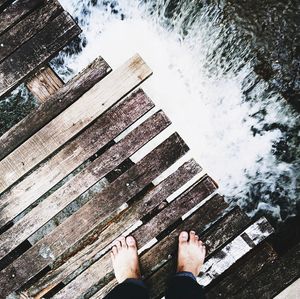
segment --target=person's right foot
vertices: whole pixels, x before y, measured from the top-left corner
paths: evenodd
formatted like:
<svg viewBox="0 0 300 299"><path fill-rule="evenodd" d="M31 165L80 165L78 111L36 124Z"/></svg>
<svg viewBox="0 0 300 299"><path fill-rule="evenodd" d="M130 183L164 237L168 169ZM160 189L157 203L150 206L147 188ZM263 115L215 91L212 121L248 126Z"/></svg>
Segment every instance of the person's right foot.
<svg viewBox="0 0 300 299"><path fill-rule="evenodd" d="M178 259L177 268L177 272L187 271L193 273L194 276L197 276L199 273L204 261L206 251L205 247L203 243L195 233L194 231L190 231L189 235L186 231L182 231L179 236Z"/></svg>

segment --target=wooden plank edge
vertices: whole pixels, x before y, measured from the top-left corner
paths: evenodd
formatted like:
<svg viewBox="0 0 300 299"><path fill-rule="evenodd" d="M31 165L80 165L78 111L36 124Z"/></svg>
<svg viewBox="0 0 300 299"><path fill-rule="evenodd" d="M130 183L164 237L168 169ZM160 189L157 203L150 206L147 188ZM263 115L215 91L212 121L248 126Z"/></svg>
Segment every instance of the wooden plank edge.
<svg viewBox="0 0 300 299"><path fill-rule="evenodd" d="M203 169L192 159L182 165L156 186L140 197L115 219L111 221L108 227L98 232L98 239L92 244L86 247L71 258L58 268L53 271L34 286L31 287L28 291L29 296L40 296L37 294L44 294L46 289L48 292L49 286L54 286L70 277L73 272L77 271L77 276L80 272L79 269L81 266L83 270L100 258L99 252L103 251L103 255L110 249L109 244L120 235L122 231L130 229L132 223L135 223L144 216L150 214L172 194L178 190L196 175ZM108 247L105 251L105 246L109 246Z"/></svg>
<svg viewBox="0 0 300 299"><path fill-rule="evenodd" d="M73 103L97 83L110 73L112 69L102 57L98 57L90 64L49 98L46 102L41 104L38 108L23 119L13 127L0 137L0 161L24 142L69 106Z"/></svg>

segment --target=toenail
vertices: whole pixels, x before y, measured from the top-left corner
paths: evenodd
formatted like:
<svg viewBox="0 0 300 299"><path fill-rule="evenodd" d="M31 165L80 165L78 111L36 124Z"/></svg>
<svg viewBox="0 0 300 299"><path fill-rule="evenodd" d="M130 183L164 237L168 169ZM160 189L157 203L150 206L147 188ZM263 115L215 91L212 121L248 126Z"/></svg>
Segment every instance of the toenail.
<svg viewBox="0 0 300 299"><path fill-rule="evenodd" d="M195 231L190 231L191 234L195 234Z"/></svg>
<svg viewBox="0 0 300 299"><path fill-rule="evenodd" d="M134 238L132 236L128 236L126 239L126 240L129 245L133 245L135 242Z"/></svg>
<svg viewBox="0 0 300 299"><path fill-rule="evenodd" d="M181 233L181 238L188 239L188 233L184 231Z"/></svg>

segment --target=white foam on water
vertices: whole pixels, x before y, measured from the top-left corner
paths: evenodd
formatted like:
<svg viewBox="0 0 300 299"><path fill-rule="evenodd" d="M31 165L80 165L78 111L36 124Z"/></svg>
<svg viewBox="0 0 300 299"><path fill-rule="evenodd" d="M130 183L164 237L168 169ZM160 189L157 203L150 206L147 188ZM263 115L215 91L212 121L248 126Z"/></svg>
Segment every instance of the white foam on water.
<svg viewBox="0 0 300 299"><path fill-rule="evenodd" d="M100 55L115 69L131 56L138 52L152 69L155 74L143 84L143 88L159 108L162 108L171 120L174 126L192 150L192 154L200 164L218 183L222 192L230 199L234 197L236 202L243 207L251 203L251 189L254 184L263 184L260 202L253 206L249 213L253 214L259 209L267 211L280 219L280 207L271 201L268 194L263 191L277 188L276 183L282 174L286 174L289 178L295 177L293 165L278 161L272 152L272 144L280 138L282 133L278 130L265 131L261 134L253 134L252 127L260 128L275 121L292 127L297 119L278 95L266 93L267 83L259 82L248 95L253 99L247 102L243 92L257 79L253 71L250 49L239 41L235 42L231 34L220 21L221 7L204 7L195 17L189 17L194 11L195 1L185 1L181 10L171 21L163 16L169 1L155 1L157 7L152 9L152 2L141 2L136 0L100 1L94 7L89 1L61 0L62 5L78 20L86 40L86 44L81 52L74 55L64 56L65 65L77 73L95 58ZM289 215L293 214L296 197L295 190L296 178L284 187L290 189ZM262 120L254 117L262 108L268 112ZM222 57L226 44L228 55L226 59Z"/></svg>

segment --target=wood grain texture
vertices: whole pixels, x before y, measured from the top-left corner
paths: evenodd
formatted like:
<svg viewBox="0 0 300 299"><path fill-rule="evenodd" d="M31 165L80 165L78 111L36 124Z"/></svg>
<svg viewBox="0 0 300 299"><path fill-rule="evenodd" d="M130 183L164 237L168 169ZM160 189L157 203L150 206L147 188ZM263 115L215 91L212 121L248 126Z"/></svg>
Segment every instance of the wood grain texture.
<svg viewBox="0 0 300 299"><path fill-rule="evenodd" d="M263 299L272 298L275 296L294 281L300 276L300 243L290 249L285 255L280 257L276 260L265 265L261 271L250 281L241 289L235 294L230 297L235 299L240 298L261 298Z"/></svg>
<svg viewBox="0 0 300 299"><path fill-rule="evenodd" d="M145 94L142 90L138 90L100 116L96 121L72 141L64 146L57 154L52 157L45 163L34 171L22 181L14 186L0 197L0 227L3 226L23 211L75 169L81 165L81 164L132 124L145 113L155 106L153 103Z"/></svg>
<svg viewBox="0 0 300 299"><path fill-rule="evenodd" d="M107 174L129 157L168 126L170 122L166 116L161 112L157 112L117 143L110 148L90 164L81 172L76 175L63 186L52 194L26 215L0 236L0 260L2 258L40 228L70 203L96 183Z"/></svg>
<svg viewBox="0 0 300 299"><path fill-rule="evenodd" d="M8 56L12 53L31 38L44 27L45 27L47 23L59 15L63 10L63 9L58 2L51 0L43 1L43 5L39 7L14 26L5 32L0 36L0 62L4 60Z"/></svg>
<svg viewBox="0 0 300 299"><path fill-rule="evenodd" d="M41 104L38 108L23 119L2 136L0 138L0 160L1 160L20 145L23 142L35 133L69 106L73 103L99 81L105 77L106 75L110 73L111 69L104 59L99 57L95 60L48 99L46 103Z"/></svg>
<svg viewBox="0 0 300 299"><path fill-rule="evenodd" d="M50 66L43 68L34 75L26 84L27 87L30 91L35 97L38 101L42 103L47 101L50 97L50 96L58 91L64 84L63 82L58 75L54 72Z"/></svg>
<svg viewBox="0 0 300 299"><path fill-rule="evenodd" d="M5 8L13 2L13 0L0 0L0 14L2 13Z"/></svg>
<svg viewBox="0 0 300 299"><path fill-rule="evenodd" d="M167 262L171 265L167 269L172 269L167 276L160 277L161 281L165 281L175 271L178 241L178 236L181 231L184 230L188 231L192 229L196 231L196 233L201 235L203 232L219 218L220 218L228 206L220 195L217 194L199 209L180 224L166 236L152 247L149 251L142 255L140 259L141 268L143 275L146 279L152 275L161 265ZM95 294L92 298L97 299L104 298L113 287L117 285L116 279L113 279ZM163 296L163 288L161 293ZM153 286L157 288L157 285Z"/></svg>
<svg viewBox="0 0 300 299"><path fill-rule="evenodd" d="M233 294L238 294L240 289L244 289L247 283L257 276L261 270L264 266L273 262L277 259L277 255L270 245L264 241L263 243L259 245L235 264L232 268L222 274L220 278L213 282L206 288L205 292L208 299L221 298L230 298Z"/></svg>
<svg viewBox="0 0 300 299"><path fill-rule="evenodd" d="M107 76L94 86L79 99L41 129L0 162L0 171L3 175L0 178L0 192L2 192L56 150L77 134L100 115L126 95L136 87L149 76L153 73L139 55L135 55L115 71Z"/></svg>
<svg viewBox="0 0 300 299"><path fill-rule="evenodd" d="M247 253L253 248L260 243L267 237L274 232L273 228L264 217L262 217L254 223L247 228L244 232L240 234L233 240L228 244L212 256L211 256L209 260L205 262L201 270L200 277L200 283L204 286L208 285L221 274L228 269L243 256Z"/></svg>
<svg viewBox="0 0 300 299"><path fill-rule="evenodd" d="M205 272L199 275L198 282L203 285L207 283L207 278L210 277L210 280L216 279L219 275L229 268L233 263L239 259L236 253L240 253L242 249L242 256L246 253L252 249L244 243L242 247L239 247L240 243L241 234L233 240L228 244L220 250L213 252L209 250L209 256L201 270ZM172 260L166 263L156 272L150 277L146 281L150 288L151 292L151 298L160 298L163 294L166 287L167 279L174 273L175 269L175 259L170 259ZM244 231L249 234L253 237L251 233L252 229L257 229L257 225L253 224ZM265 239L267 230L256 239L258 244ZM231 260L228 264L228 259L225 259L229 256L233 256ZM268 224L269 234L273 231L271 227ZM224 267L218 264L220 261L225 264ZM229 234L231 237L232 233L231 227L229 230ZM261 221L267 223L263 217ZM201 237L205 242L205 238ZM215 273L214 270L218 270ZM247 298L246 296L241 298Z"/></svg>
<svg viewBox="0 0 300 299"><path fill-rule="evenodd" d="M67 12L63 12L50 22L32 38L21 46L3 61L0 64L0 98L7 93L18 84L23 81L38 68L42 65L46 63L73 38L78 35L81 31L72 18Z"/></svg>
<svg viewBox="0 0 300 299"><path fill-rule="evenodd" d="M212 193L216 189L216 185L211 178L206 177L194 185L168 205L160 205L159 207L162 211L145 224L132 233L136 240L140 248L159 234L172 224L179 220L181 216ZM106 254L105 256L93 264L85 271L73 280L52 298L56 299L69 298L78 298L81 296L102 279L109 273L112 272L112 268L109 254Z"/></svg>
<svg viewBox="0 0 300 299"><path fill-rule="evenodd" d="M45 0L18 0L16 1L15 1L10 5L3 11L0 14L0 34L1 34L18 22L27 14L33 10L45 4ZM0 3L0 7L6 4L7 1L2 1L2 3Z"/></svg>
<svg viewBox="0 0 300 299"><path fill-rule="evenodd" d="M71 246L77 242L90 232L100 223L104 221L120 206L138 193L156 177L170 166L186 152L188 148L178 134L173 134L166 140L152 151L144 158L113 182L99 194L93 198L48 235L42 239L6 268L0 272L0 283L4 286L0 290L0 297L4 297L16 290L45 267L50 264L62 254Z"/></svg>
<svg viewBox="0 0 300 299"><path fill-rule="evenodd" d="M141 218L151 212L165 201L170 195L181 187L191 179L195 175L200 172L201 168L194 160L190 160L177 169L177 170L156 186L132 204L118 217L112 220L105 229L98 233L97 240L93 243L86 247L56 269L52 271L44 278L39 282L32 286L26 293L31 297L38 296L64 280L69 276L76 271L79 273L79 269L83 270L89 266L99 258L99 253L123 232L128 229Z"/></svg>

